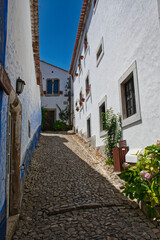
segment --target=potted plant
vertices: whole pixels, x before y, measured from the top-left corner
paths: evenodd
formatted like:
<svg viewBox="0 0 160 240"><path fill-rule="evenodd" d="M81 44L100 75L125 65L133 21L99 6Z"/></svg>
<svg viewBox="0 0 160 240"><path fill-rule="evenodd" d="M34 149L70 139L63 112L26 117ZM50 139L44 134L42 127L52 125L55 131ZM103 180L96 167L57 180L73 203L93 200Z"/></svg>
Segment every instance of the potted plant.
<svg viewBox="0 0 160 240"><path fill-rule="evenodd" d="M80 58L82 61L84 57L81 55Z"/></svg>
<svg viewBox="0 0 160 240"><path fill-rule="evenodd" d="M78 76L78 73L75 73L75 76Z"/></svg>
<svg viewBox="0 0 160 240"><path fill-rule="evenodd" d="M77 105L76 109L77 113L79 111L79 107Z"/></svg>

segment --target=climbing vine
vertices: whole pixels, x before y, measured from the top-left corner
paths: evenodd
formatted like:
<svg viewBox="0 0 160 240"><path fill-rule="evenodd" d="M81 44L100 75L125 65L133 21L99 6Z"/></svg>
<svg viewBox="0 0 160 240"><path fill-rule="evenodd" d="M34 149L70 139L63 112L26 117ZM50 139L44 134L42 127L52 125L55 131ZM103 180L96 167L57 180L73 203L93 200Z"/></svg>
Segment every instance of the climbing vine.
<svg viewBox="0 0 160 240"><path fill-rule="evenodd" d="M121 119L120 115L114 113L113 109L111 108L104 113L102 113L103 125L104 129L107 133L107 134L104 140L105 144L105 151L107 158L107 164L113 164L113 151L112 149L116 147L118 142L121 140Z"/></svg>

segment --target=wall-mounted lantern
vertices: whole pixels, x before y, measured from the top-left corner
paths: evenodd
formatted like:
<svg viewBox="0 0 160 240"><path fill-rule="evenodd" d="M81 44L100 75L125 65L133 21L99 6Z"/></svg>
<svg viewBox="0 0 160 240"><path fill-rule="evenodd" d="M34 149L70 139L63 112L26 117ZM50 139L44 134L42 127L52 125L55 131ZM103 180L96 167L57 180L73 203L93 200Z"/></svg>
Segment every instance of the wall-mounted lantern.
<svg viewBox="0 0 160 240"><path fill-rule="evenodd" d="M24 88L25 83L22 79L21 80L19 76L18 79L16 81L16 92L18 95L22 93Z"/></svg>

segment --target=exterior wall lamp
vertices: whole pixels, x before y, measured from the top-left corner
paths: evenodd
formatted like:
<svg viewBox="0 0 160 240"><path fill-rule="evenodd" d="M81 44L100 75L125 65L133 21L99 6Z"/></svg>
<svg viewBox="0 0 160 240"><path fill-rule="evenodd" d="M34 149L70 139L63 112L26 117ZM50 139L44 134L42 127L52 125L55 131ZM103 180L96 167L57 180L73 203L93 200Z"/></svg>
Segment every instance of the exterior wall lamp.
<svg viewBox="0 0 160 240"><path fill-rule="evenodd" d="M24 83L26 82L21 79L20 78L19 76L18 79L16 81L16 92L18 95L22 93L24 88L24 85L27 85Z"/></svg>

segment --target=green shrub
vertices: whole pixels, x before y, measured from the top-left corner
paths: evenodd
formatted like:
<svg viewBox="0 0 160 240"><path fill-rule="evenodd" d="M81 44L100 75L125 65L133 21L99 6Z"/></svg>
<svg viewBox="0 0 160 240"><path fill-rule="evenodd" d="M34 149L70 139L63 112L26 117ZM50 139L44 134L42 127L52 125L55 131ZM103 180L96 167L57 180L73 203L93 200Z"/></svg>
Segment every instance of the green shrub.
<svg viewBox="0 0 160 240"><path fill-rule="evenodd" d="M56 103L56 105L59 110L59 117L62 122L67 122L69 119L69 110L67 106L63 111Z"/></svg>
<svg viewBox="0 0 160 240"><path fill-rule="evenodd" d="M113 164L113 148L117 147L117 143L121 140L121 118L117 113L117 115L114 113L112 108L110 108L104 113L102 113L103 125L104 131L108 132L107 133L107 135L104 140L105 144L105 151L107 158L106 164Z"/></svg>
<svg viewBox="0 0 160 240"><path fill-rule="evenodd" d="M59 120L57 120L53 125L53 130L56 131L67 131L73 128L71 127L73 126L68 125L64 122Z"/></svg>
<svg viewBox="0 0 160 240"><path fill-rule="evenodd" d="M142 154L140 154L139 158L135 166L129 166L129 168L123 172L121 173L120 178L124 180L125 180L125 186L121 188L123 189L123 193L131 199L137 199L139 203L141 201L146 202L146 206L148 211L148 215L153 218L153 217L157 217L156 208L156 207L160 205L160 146L153 145L145 148Z"/></svg>

